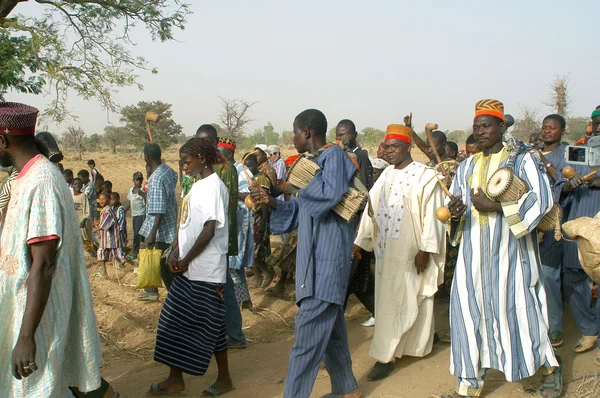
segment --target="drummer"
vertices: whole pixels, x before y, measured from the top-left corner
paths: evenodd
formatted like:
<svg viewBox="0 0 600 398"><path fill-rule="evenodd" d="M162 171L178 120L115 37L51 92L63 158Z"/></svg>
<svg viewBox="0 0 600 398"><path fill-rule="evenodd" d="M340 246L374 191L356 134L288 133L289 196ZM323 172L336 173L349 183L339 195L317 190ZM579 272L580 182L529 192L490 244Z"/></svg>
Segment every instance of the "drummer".
<svg viewBox="0 0 600 398"><path fill-rule="evenodd" d="M456 243L462 239L458 256L450 300L451 332L451 373L458 378L458 387L452 398L481 396L485 376L490 368L502 371L509 382L532 376L539 371L543 374L540 395L544 397L558 397L562 390L562 371L559 358L555 353L548 338L546 298L539 260L537 239L535 229L542 216L550 211L553 204L551 187L545 174L538 166L531 154L524 152L516 155L514 168L516 175L529 184L529 190L516 202L501 203L490 200L487 195L487 183L494 172L507 164L510 153L503 145L502 135L505 130L503 103L488 98L476 104L473 129L476 142L483 152L466 160L459 165L451 190L454 199L449 200L448 207L452 214L450 237Z"/></svg>
<svg viewBox="0 0 600 398"><path fill-rule="evenodd" d="M284 398L309 398L324 354L326 368L330 375L333 395L342 398L357 398L361 395L353 373L343 308L350 270L351 248L355 226L354 222L349 223L333 212L333 207L337 205L348 190L357 170L353 163L338 145L326 145L327 121L323 113L313 108L299 114L293 122L293 142L299 153L309 153L322 170L311 180L307 186L299 191L297 200L283 201L270 197L268 203L273 209L271 213L271 227L274 234L289 233L298 227L296 293L299 310L296 319L294 345L291 350L284 394ZM261 195L251 187L253 199L257 202L261 201Z"/></svg>

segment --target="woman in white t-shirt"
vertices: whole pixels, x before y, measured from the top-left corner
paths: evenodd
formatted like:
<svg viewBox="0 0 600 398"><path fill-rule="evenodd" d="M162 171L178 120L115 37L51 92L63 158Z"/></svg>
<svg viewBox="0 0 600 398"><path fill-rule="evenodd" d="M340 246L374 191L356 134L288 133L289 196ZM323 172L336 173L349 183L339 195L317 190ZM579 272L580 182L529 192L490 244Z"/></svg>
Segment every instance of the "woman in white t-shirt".
<svg viewBox="0 0 600 398"><path fill-rule="evenodd" d="M228 224L227 207L229 198L226 186L213 171L212 166L216 159L216 149L209 140L193 137L180 148L180 156L183 169L197 180L183 200L178 235L178 257L171 256L168 261L171 272L176 275L164 304L159 320L154 360L170 366L170 374L167 379L151 386L150 393L178 393L186 390L182 374L204 375L213 354L218 358L219 370L217 381L206 389L202 396L217 396L233 389L227 365L227 346L225 322L225 304L223 298L223 287L226 281L228 241Z"/></svg>

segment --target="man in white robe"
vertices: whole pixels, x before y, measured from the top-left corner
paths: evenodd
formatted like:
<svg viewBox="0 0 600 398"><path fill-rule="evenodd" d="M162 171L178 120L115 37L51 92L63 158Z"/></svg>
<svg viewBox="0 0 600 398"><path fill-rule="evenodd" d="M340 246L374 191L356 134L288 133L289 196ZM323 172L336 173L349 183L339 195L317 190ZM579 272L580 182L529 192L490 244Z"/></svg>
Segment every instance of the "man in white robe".
<svg viewBox="0 0 600 398"><path fill-rule="evenodd" d="M445 254L445 233L443 225L435 218L435 210L443 204L443 193L434 170L412 160L410 152L412 130L405 126L389 125L385 142L386 157L392 165L385 169L370 193L374 209L375 222L364 212L355 242L355 254L359 253L361 248L367 251L375 251L376 261L375 294L375 311L377 319L369 355L378 361L366 379L373 381L387 377L393 369L394 359L405 355L421 357L431 353L434 332L433 297L443 279L443 270Z"/></svg>

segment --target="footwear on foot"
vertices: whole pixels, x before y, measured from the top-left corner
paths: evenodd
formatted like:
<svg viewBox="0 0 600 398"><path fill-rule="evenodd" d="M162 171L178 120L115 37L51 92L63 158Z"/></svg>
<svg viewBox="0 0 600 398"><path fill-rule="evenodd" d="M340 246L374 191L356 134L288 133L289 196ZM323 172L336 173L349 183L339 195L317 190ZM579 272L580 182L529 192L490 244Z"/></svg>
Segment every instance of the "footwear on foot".
<svg viewBox="0 0 600 398"><path fill-rule="evenodd" d="M574 351L577 353L583 353L588 351L595 347L598 339L597 336L582 336L574 347Z"/></svg>
<svg viewBox="0 0 600 398"><path fill-rule="evenodd" d="M241 344L239 343L235 343L231 341L228 339L227 343L228 345L228 349L245 349L249 346L245 343Z"/></svg>
<svg viewBox="0 0 600 398"><path fill-rule="evenodd" d="M442 343L450 344L451 342L451 336L450 332L443 332L445 333L440 333L438 334L439 340Z"/></svg>
<svg viewBox="0 0 600 398"><path fill-rule="evenodd" d="M127 260L132 261L136 260L137 258L137 257L132 255L128 255L126 256Z"/></svg>
<svg viewBox="0 0 600 398"><path fill-rule="evenodd" d="M159 302L158 295L151 295L147 293L143 293L139 296L138 296L136 300L138 301L151 302Z"/></svg>
<svg viewBox="0 0 600 398"><path fill-rule="evenodd" d="M204 390L200 396L201 397L216 397L221 396L225 394L234 390L235 390L235 387L231 387L230 389L224 391L220 391L213 385L211 385Z"/></svg>
<svg viewBox="0 0 600 398"><path fill-rule="evenodd" d="M381 380L387 378L390 374L394 367L394 361L388 363L384 363L376 362L372 370L367 376L367 381L374 381Z"/></svg>
<svg viewBox="0 0 600 398"><path fill-rule="evenodd" d="M160 387L160 383L153 383L151 386L149 392L148 390L148 395L155 396L186 396L186 391L184 390L178 391L180 390L175 390L167 388L161 389Z"/></svg>
<svg viewBox="0 0 600 398"><path fill-rule="evenodd" d="M540 397L545 398L557 398L561 396L563 388L562 377L562 361L561 357L557 355L556 357L559 364L555 369L553 373L549 375L543 376L539 392Z"/></svg>
<svg viewBox="0 0 600 398"><path fill-rule="evenodd" d="M374 327L375 325L375 319L374 317L370 317L369 319L362 323L361 322L361 326L366 327Z"/></svg>
<svg viewBox="0 0 600 398"><path fill-rule="evenodd" d="M549 338L552 346L555 347L559 347L563 345L564 341L564 335L562 331L557 331L550 333Z"/></svg>
<svg viewBox="0 0 600 398"><path fill-rule="evenodd" d="M273 270L274 269L271 269L264 272L264 278L262 283L261 286L263 289L269 286L273 280L275 273Z"/></svg>

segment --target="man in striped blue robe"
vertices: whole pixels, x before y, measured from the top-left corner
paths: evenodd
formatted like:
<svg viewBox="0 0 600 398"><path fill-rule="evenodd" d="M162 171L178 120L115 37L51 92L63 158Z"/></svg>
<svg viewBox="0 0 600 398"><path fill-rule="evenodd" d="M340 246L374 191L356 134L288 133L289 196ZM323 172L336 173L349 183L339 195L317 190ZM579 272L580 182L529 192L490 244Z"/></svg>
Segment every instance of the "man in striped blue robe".
<svg viewBox="0 0 600 398"><path fill-rule="evenodd" d="M295 325L295 343L291 350L284 394L284 398L309 398L320 366L324 360L331 379L332 391L331 397L358 398L360 393L353 373L343 309L349 277L352 245L355 223L346 221L332 211L346 193L357 170L353 163L338 145L326 144L327 122L325 116L318 110L310 109L299 114L294 121L293 142L299 153L309 153L317 156L315 160L321 170L306 187L299 191L297 200L281 201L269 197L269 205L273 208L270 219L272 232L276 234L289 233L298 227L298 236L296 266L296 295L299 308ZM252 187L253 200L260 201L262 196Z"/></svg>
<svg viewBox="0 0 600 398"><path fill-rule="evenodd" d="M597 336L600 329L600 300L597 301L595 311L592 306L592 292L590 287L588 275L583 271L578 254L577 243L570 241L564 241L564 272L563 281L565 297L579 329L583 336L573 349L577 352L585 352L595 347L599 348L595 357L595 362L600 365L600 341ZM600 210L600 177L598 173L590 176L592 169L585 165L571 165L577 174L569 179L566 185L568 196L562 201L565 214L564 221L569 221L584 217L594 217ZM600 110L595 110L592 114L592 136L600 135Z"/></svg>
<svg viewBox="0 0 600 398"><path fill-rule="evenodd" d="M510 153L502 144L502 133L505 129L503 104L495 100L484 100L477 103L473 131L478 144L484 151L460 163L451 190L454 198L447 203L453 217L450 236L455 245L461 240L450 300L451 348L450 372L458 378L458 388L453 397L480 396L488 368L503 371L508 381L515 381L531 376L539 370L545 375L541 389L542 397L557 397L562 387L561 372L548 336L547 308L535 229L542 217L549 212L553 204L551 187L543 169L530 153L521 153L514 160L513 172L526 183L528 190L518 201L501 203L490 200L487 194L489 179L496 170L507 165Z"/></svg>

